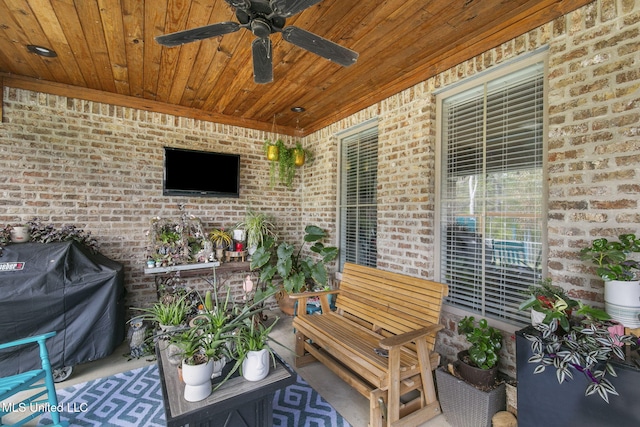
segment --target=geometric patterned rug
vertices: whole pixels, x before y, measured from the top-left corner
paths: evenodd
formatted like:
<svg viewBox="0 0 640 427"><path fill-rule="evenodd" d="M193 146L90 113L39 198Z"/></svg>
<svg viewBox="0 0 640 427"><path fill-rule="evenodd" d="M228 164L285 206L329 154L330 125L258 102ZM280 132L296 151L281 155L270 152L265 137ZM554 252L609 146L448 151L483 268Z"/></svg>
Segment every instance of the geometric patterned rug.
<svg viewBox="0 0 640 427"><path fill-rule="evenodd" d="M109 426L120 427L166 427L166 422L158 369L155 364L104 378L100 378L66 388L57 391L61 420L69 422L69 426L90 427L105 427ZM273 427L350 427L349 423L297 374L297 381L284 389L276 391L273 402ZM50 415L46 414L39 419L39 426L52 425Z"/></svg>

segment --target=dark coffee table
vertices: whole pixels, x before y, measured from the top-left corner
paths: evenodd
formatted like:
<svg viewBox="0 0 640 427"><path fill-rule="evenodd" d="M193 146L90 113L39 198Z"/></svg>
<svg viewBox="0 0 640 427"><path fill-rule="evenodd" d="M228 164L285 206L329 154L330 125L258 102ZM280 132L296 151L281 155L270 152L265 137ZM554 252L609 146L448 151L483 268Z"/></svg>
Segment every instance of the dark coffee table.
<svg viewBox="0 0 640 427"><path fill-rule="evenodd" d="M167 425L168 427L194 425L210 427L237 426L271 426L273 421L272 407L273 397L276 390L284 388L295 382L295 374L280 358L276 356L276 368L270 362L270 371L267 377L263 380L252 382L246 380L239 375L231 378L207 398L198 402L187 402L183 396L185 384L178 378L177 367L168 362L165 349L166 343L161 342L156 347L157 361L160 375Z"/></svg>

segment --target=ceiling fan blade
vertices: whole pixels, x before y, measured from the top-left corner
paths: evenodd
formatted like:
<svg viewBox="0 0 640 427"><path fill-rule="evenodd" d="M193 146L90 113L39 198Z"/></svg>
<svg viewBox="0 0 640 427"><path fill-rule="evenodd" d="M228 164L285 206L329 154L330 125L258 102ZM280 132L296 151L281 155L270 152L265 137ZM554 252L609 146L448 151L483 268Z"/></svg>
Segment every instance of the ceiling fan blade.
<svg viewBox="0 0 640 427"><path fill-rule="evenodd" d="M195 28L173 33L159 36L155 38L158 43L164 46L173 47L187 43L231 33L238 31L241 27L237 22L223 22Z"/></svg>
<svg viewBox="0 0 640 427"><path fill-rule="evenodd" d="M273 11L278 15L284 17L289 17L294 15L318 3L323 0L271 0L270 5Z"/></svg>
<svg viewBox="0 0 640 427"><path fill-rule="evenodd" d="M260 84L265 84L273 81L272 52L272 45L270 39L268 38L257 38L253 41L252 46L254 73L254 82Z"/></svg>
<svg viewBox="0 0 640 427"><path fill-rule="evenodd" d="M283 29L282 34L284 40L336 63L346 67L355 63L358 57L358 53L312 33L294 26L290 26Z"/></svg>

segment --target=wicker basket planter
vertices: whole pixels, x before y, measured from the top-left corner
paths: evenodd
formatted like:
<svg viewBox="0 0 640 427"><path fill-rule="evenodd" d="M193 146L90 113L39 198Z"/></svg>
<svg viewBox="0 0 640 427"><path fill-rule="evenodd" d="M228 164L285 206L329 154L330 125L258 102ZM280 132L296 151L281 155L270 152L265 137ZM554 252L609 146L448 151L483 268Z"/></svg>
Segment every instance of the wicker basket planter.
<svg viewBox="0 0 640 427"><path fill-rule="evenodd" d="M450 374L442 368L437 368L436 377L439 400L444 415L448 423L453 427L491 427L492 418L495 413L506 409L506 392L504 383L489 391L483 391Z"/></svg>

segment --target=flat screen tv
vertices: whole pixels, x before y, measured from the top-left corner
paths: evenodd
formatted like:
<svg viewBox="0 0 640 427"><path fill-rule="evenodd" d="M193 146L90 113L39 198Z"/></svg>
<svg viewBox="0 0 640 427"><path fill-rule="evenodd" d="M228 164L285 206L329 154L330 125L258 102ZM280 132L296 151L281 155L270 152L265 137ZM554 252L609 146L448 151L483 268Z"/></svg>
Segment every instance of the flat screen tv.
<svg viewBox="0 0 640 427"><path fill-rule="evenodd" d="M222 197L239 198L240 156L236 154L231 154L181 149L165 147L163 190L163 195L176 196Z"/></svg>

